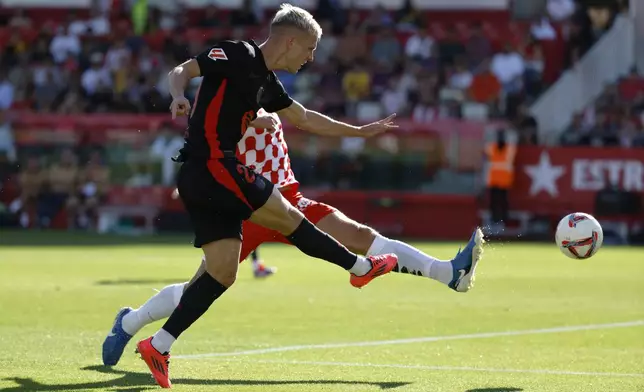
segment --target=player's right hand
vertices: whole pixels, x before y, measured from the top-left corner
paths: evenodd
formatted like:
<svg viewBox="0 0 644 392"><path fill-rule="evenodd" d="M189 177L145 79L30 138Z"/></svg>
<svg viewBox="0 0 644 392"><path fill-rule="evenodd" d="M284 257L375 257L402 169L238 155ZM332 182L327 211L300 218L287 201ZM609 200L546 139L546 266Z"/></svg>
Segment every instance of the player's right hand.
<svg viewBox="0 0 644 392"><path fill-rule="evenodd" d="M359 131L359 135L363 137L367 137L379 134L381 133L399 127L393 122L397 114L392 114L386 118L360 127Z"/></svg>
<svg viewBox="0 0 644 392"><path fill-rule="evenodd" d="M188 115L191 107L190 103L187 98L182 96L174 98L170 106L170 110L172 114L172 119L174 119L178 116Z"/></svg>

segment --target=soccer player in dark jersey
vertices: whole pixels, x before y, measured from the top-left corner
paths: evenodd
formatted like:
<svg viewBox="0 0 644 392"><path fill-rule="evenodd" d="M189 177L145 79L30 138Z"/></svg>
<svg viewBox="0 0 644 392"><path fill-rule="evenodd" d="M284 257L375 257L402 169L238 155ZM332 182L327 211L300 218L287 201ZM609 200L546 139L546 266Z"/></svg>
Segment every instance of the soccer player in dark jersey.
<svg viewBox="0 0 644 392"><path fill-rule="evenodd" d="M182 163L178 176L177 185L180 196L193 224L195 235L194 246L203 249L206 272L194 280L184 292L177 307L160 330L150 338L138 342L137 349L159 385L166 388L171 386L168 371L169 351L176 339L208 309L210 305L234 283L239 263L243 221L248 219L257 224L278 231L305 254L331 262L350 272L350 283L355 287L361 288L377 277L390 272L397 265L397 257L392 254L363 257L351 252L331 237L318 229L284 198L272 183L236 159L237 144L260 108L277 113L301 129L326 135L368 137L394 128L393 116L364 126L355 126L333 120L319 113L306 109L287 94L272 70L285 70L295 74L305 63L313 60L314 52L322 33L320 26L306 10L289 5L282 5L272 20L269 38L259 46L252 41L224 41L173 69L168 76L173 101L170 107L173 116L190 114L188 133L179 159ZM204 77L192 107L184 95L184 89L190 79L200 76Z"/></svg>

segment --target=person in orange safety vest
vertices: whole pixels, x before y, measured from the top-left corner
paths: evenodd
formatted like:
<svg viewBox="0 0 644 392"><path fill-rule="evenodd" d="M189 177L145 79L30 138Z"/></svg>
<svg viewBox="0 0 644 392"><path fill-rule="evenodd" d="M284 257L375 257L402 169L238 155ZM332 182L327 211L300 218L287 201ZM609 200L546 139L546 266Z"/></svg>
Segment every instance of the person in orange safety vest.
<svg viewBox="0 0 644 392"><path fill-rule="evenodd" d="M489 196L489 205L492 217L492 221L496 224L500 224L508 219L509 208L508 201L508 193L514 182L514 162L516 154L516 145L507 141L507 135L505 129L499 129L496 134L496 140L485 145L485 155L487 159L486 184Z"/></svg>

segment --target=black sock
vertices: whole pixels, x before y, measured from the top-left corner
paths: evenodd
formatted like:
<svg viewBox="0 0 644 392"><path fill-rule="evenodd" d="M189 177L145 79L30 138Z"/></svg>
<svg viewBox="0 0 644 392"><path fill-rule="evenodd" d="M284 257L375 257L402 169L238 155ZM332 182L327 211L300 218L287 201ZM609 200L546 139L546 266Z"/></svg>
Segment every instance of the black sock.
<svg viewBox="0 0 644 392"><path fill-rule="evenodd" d="M357 261L357 255L351 252L329 235L321 231L305 218L292 234L286 237L291 243L304 253L312 257L323 259L339 266L347 270L351 269Z"/></svg>
<svg viewBox="0 0 644 392"><path fill-rule="evenodd" d="M187 287L180 300L179 304L165 323L162 328L176 339L196 321L200 316L204 314L213 302L225 292L227 288L216 280L208 273L204 272L200 277Z"/></svg>
<svg viewBox="0 0 644 392"><path fill-rule="evenodd" d="M259 258L257 249L256 251L255 249L251 254L252 261L255 263L258 262Z"/></svg>

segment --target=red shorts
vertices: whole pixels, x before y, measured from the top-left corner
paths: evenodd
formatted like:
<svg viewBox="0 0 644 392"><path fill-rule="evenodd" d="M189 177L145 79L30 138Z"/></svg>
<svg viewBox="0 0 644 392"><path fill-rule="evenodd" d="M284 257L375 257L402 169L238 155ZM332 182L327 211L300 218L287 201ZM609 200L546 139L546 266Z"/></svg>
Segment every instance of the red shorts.
<svg viewBox="0 0 644 392"><path fill-rule="evenodd" d="M243 221L242 231L243 235L242 246L240 257L240 262L246 259L259 245L269 242L274 242L291 244L282 234L278 232L253 223L248 220ZM323 218L337 211L334 207L305 198L297 189L297 185L280 190L282 194L291 204L299 209L310 222L316 224Z"/></svg>

